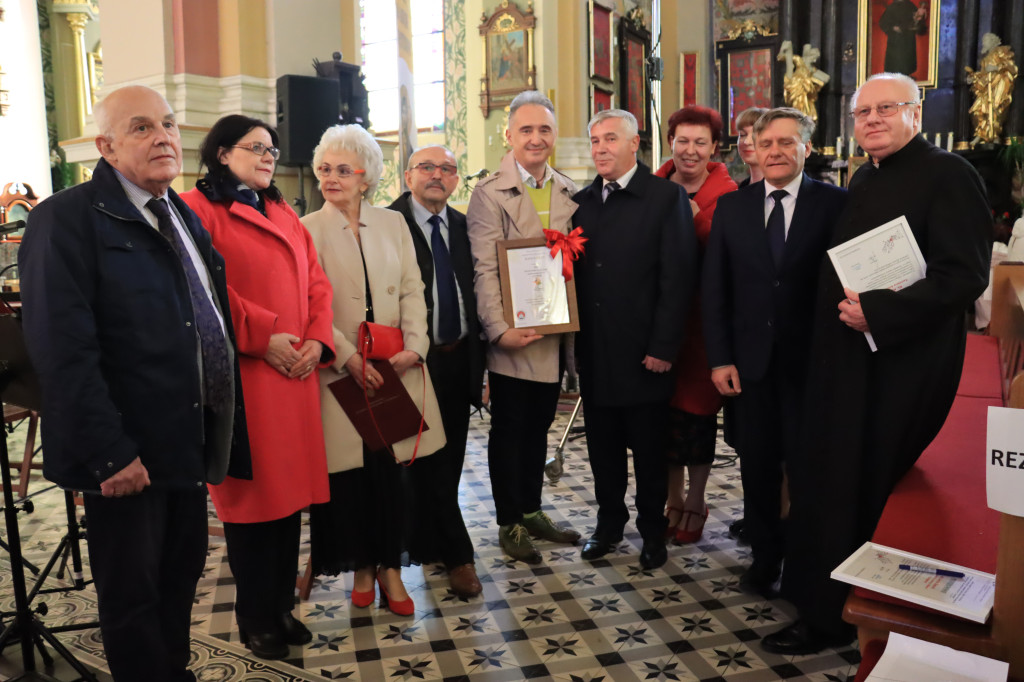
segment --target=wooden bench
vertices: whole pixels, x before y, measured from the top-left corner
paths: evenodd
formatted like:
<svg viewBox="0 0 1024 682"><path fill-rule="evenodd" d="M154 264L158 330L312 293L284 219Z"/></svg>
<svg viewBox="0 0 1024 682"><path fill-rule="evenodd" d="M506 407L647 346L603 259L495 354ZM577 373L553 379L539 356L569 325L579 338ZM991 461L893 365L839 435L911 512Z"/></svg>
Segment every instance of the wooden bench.
<svg viewBox="0 0 1024 682"><path fill-rule="evenodd" d="M874 535L875 542L997 574L994 613L986 624L974 623L859 588L852 590L844 611L844 619L857 626L866 670L879 656L878 640L884 642L891 631L1009 662L1011 680L1024 680L1024 518L1002 514L987 508L985 483L987 407L996 404L1024 409L1024 264L1005 264L995 268L991 338L976 336L969 338L968 351L958 393L944 427L915 466L894 489ZM935 532L919 532L925 527Z"/></svg>

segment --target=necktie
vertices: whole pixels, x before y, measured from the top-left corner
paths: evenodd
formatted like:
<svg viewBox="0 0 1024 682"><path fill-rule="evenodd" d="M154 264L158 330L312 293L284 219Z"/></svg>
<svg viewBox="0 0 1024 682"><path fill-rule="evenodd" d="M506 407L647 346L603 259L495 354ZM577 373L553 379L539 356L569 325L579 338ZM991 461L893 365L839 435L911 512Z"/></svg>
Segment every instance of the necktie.
<svg viewBox="0 0 1024 682"><path fill-rule="evenodd" d="M200 339L203 365L204 393L206 405L218 412L223 412L229 408L232 371L228 359L227 345L218 316L197 272L180 233L173 223L168 206L164 200L153 198L145 205L157 218L159 231L172 245L182 264L189 288L195 322Z"/></svg>
<svg viewBox="0 0 1024 682"><path fill-rule="evenodd" d="M603 189L603 201L606 202L611 193L620 189L621 187L618 182L614 181L605 185Z"/></svg>
<svg viewBox="0 0 1024 682"><path fill-rule="evenodd" d="M438 330L435 342L440 345L450 344L458 340L461 330L457 290L449 251L441 234L441 218L437 215L433 215L428 220L432 227L431 238L431 247L434 263L434 275L437 287L437 292Z"/></svg>
<svg viewBox="0 0 1024 682"><path fill-rule="evenodd" d="M774 205L767 222L766 231L769 246L776 268L781 265L785 244L785 216L782 204L783 197L787 196L788 192L784 190L775 190L769 194L774 200Z"/></svg>

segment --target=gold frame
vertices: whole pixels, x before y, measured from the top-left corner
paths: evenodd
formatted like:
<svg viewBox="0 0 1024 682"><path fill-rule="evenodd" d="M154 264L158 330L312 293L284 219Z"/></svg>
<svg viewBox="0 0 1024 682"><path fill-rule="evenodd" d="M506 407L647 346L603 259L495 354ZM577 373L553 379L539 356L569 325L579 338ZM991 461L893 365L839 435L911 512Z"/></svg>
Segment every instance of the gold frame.
<svg viewBox="0 0 1024 682"><path fill-rule="evenodd" d="M522 90L536 89L536 66L534 56L534 32L536 21L531 1L526 12L522 12L515 3L508 0L502 0L499 6L489 17L484 12L479 29L482 41L482 69L480 102L481 110L486 118L492 110L504 108ZM490 68L491 58L490 49L492 36L509 34L523 30L524 40L522 49L525 53L526 71L523 75L524 84L509 88L494 88Z"/></svg>
<svg viewBox="0 0 1024 682"><path fill-rule="evenodd" d="M610 7L597 0L588 0L589 20L589 59L590 77L609 84L614 83L615 65L615 37L614 20L615 16L614 7ZM595 39L595 16L594 9L596 5L609 13L608 39L609 61L609 77L597 75L596 70L595 50L596 46Z"/></svg>
<svg viewBox="0 0 1024 682"><path fill-rule="evenodd" d="M857 75L857 81L858 87L864 83L869 75L873 75L868 73L871 57L868 38L870 33L870 10L871 0L858 0L858 27L857 50L858 54ZM920 89L936 88L938 79L938 62L939 30L941 7L941 2L931 2L929 9L930 14L928 34L929 42L927 78L916 82Z"/></svg>
<svg viewBox="0 0 1024 682"><path fill-rule="evenodd" d="M94 107L98 100L97 92L103 85L104 80L103 66L102 47L98 47L96 51L87 53L88 70L88 74L92 104Z"/></svg>
<svg viewBox="0 0 1024 682"><path fill-rule="evenodd" d="M511 240L498 240L497 245L500 287L502 294L503 314L504 320L510 328L516 329L516 316L513 308L507 252L515 249L541 247L547 245L546 239L542 237ZM565 282L569 322L564 324L536 325L532 328L539 334L548 334L572 332L579 331L579 318L575 284L575 278Z"/></svg>
<svg viewBox="0 0 1024 682"><path fill-rule="evenodd" d="M685 75L684 66L684 59L686 54L692 54L696 56L694 73L695 83L695 95L698 102L700 101L700 80L701 76L700 59L701 52L697 50L692 51L683 51L679 53L679 81L678 85L679 93L679 108L685 107L684 94Z"/></svg>

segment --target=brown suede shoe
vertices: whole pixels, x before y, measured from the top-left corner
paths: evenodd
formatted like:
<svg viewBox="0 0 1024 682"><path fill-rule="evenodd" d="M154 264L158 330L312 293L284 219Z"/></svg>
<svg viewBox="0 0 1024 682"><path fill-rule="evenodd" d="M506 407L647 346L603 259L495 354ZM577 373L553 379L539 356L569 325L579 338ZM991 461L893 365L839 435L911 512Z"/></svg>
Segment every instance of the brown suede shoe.
<svg viewBox="0 0 1024 682"><path fill-rule="evenodd" d="M482 591L482 586L477 576L474 563L468 563L449 570L449 577L452 590L460 597L469 598L479 595Z"/></svg>

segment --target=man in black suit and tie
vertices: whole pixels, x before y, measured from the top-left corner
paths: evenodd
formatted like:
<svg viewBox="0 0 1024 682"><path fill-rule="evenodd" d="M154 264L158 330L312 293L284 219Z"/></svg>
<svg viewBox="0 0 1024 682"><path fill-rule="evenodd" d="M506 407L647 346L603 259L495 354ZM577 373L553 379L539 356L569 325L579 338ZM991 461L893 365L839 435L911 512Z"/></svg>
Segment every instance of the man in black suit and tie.
<svg viewBox="0 0 1024 682"><path fill-rule="evenodd" d="M744 496L745 524L753 555L752 565L741 578L742 586L767 598L775 597L774 584L779 577L785 544L779 509L785 457L794 448L798 433L812 329L817 276L835 224L846 202L846 191L811 179L803 174L804 163L811 151L810 139L816 124L796 108L775 108L762 115L753 125L754 146L765 179L720 198L715 212L702 274L702 311L707 351L715 386L723 396L735 396L735 412Z"/></svg>
<svg viewBox="0 0 1024 682"><path fill-rule="evenodd" d="M473 285L474 272L465 215L446 205L458 182L458 167L453 153L443 146L431 146L417 150L410 157L404 179L410 189L388 207L403 214L409 226L425 288L430 345L426 361L436 393L447 440L445 448L413 464L412 475L416 495L415 530L412 539L414 553L420 561L441 560L447 568L453 593L466 598L479 594L482 588L475 571L473 547L460 512L458 490L465 454L471 405L481 406L483 366L483 350Z"/></svg>
<svg viewBox="0 0 1024 682"><path fill-rule="evenodd" d="M629 516L624 498L627 485L627 448L632 450L636 484L637 527L643 540L640 562L647 569L660 567L666 560L664 506L667 498L665 453L667 445L668 403L675 386L669 370L682 342L688 305L696 285L697 245L689 201L681 186L653 175L635 158L639 143L636 119L626 111L614 109L600 112L589 123L592 156L600 176L573 198L579 205L572 224L582 227L587 241L584 254L575 266L581 330L576 340L588 449L599 509L596 529L580 555L590 561L606 555L621 539Z"/></svg>

